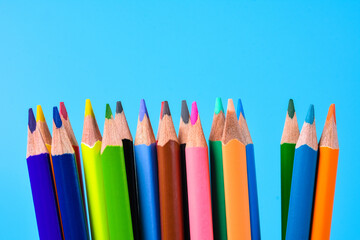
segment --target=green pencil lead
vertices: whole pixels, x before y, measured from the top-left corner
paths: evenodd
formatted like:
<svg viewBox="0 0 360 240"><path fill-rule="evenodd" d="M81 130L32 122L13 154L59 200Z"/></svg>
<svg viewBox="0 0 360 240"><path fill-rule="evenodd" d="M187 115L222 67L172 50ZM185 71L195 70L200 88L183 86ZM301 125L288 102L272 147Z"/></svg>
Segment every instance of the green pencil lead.
<svg viewBox="0 0 360 240"><path fill-rule="evenodd" d="M109 104L106 104L106 111L105 115L106 119L111 119L113 115L112 116L112 112Z"/></svg>

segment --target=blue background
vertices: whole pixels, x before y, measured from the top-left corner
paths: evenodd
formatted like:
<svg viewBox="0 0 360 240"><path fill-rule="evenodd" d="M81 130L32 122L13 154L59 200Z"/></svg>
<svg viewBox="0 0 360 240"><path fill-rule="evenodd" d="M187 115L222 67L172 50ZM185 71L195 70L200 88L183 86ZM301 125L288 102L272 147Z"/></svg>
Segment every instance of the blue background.
<svg viewBox="0 0 360 240"><path fill-rule="evenodd" d="M294 98L299 123L301 127L310 103L315 105L318 139L321 134L329 105L336 103L340 150L331 239L359 239L360 215L359 175L360 163L355 151L358 145L359 126L360 54L360 4L353 1L302 2L228 1L200 1L136 3L81 1L60 3L0 1L0 72L1 136L0 140L2 153L0 164L0 237L4 239L32 239L37 237L37 228L26 164L27 108L42 104L48 123L51 127L52 107L61 101L65 102L77 139L81 140L85 99L91 99L101 132L103 127L106 103L110 103L115 111L115 101L121 100L134 136L140 99L145 97L155 133L158 125L161 101L168 99L176 128L179 124L181 100L197 101L205 135L209 135L216 95L222 97L226 108L226 98L242 98L245 111L255 147L262 239L280 239L281 226L280 217L280 173L279 146L289 97Z"/></svg>

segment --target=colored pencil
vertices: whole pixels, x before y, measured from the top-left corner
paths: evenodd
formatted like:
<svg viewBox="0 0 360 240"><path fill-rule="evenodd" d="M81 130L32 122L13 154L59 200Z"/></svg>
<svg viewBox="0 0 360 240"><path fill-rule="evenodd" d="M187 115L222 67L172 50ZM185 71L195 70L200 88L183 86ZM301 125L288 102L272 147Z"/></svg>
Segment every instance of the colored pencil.
<svg viewBox="0 0 360 240"><path fill-rule="evenodd" d="M244 142L246 150L246 157L247 173L248 183L249 205L250 213L251 235L251 239L256 240L261 239L260 228L259 210L258 201L257 187L256 174L255 157L254 152L254 147L250 133L247 124L241 99L238 99L237 112L238 119L240 127L240 131L244 138Z"/></svg>
<svg viewBox="0 0 360 240"><path fill-rule="evenodd" d="M102 139L91 104L90 99L86 100L83 132L81 146L86 188L87 199L90 222L92 239L109 239L109 231L107 215L107 211L103 178L103 173L101 159L100 155Z"/></svg>
<svg viewBox="0 0 360 240"><path fill-rule="evenodd" d="M161 236L163 240L169 240L184 239L183 215L182 206L181 172L180 155L180 146L176 134L167 100L162 103L157 140L158 166L159 190L160 210L161 232Z"/></svg>
<svg viewBox="0 0 360 240"><path fill-rule="evenodd" d="M212 220L211 199L210 184L209 167L208 148L202 128L196 102L193 101L191 115L191 126L188 135L188 140L186 146L186 164L188 188L189 216L190 233L191 239L205 240L209 240L213 239L213 227Z"/></svg>
<svg viewBox="0 0 360 240"><path fill-rule="evenodd" d="M187 141L187 137L190 125L189 120L190 120L190 116L186 100L182 100L181 110L181 114L179 128L178 137L180 145L180 155L182 179L182 194L183 210L184 232L184 238L186 239L190 239L189 219L188 198L187 180L186 167L186 157L185 150Z"/></svg>
<svg viewBox="0 0 360 240"><path fill-rule="evenodd" d="M36 127L35 117L31 108L29 109L28 126L27 153L27 163L35 211L37 221L38 231L40 239L62 239L62 234L61 223L58 212L57 198L56 197L49 154L41 135L39 128Z"/></svg>
<svg viewBox="0 0 360 240"><path fill-rule="evenodd" d="M336 122L335 107L333 103L329 109L327 117L320 141L319 148L319 152L316 189L314 206L312 224L312 230L311 239L315 240L330 239L331 223L335 190L337 168L339 151L339 147Z"/></svg>
<svg viewBox="0 0 360 240"><path fill-rule="evenodd" d="M123 145L118 133L114 119L109 104L107 104L106 107L105 119L101 152L101 157L103 169L104 184L109 228L110 235L110 239L133 239L133 235L130 206L125 165Z"/></svg>
<svg viewBox="0 0 360 240"><path fill-rule="evenodd" d="M80 151L79 146L73 131L64 102L60 102L59 109L61 119L71 143L75 153L76 164L81 190L83 206L86 215L86 208L84 190L83 180L81 163L80 156Z"/></svg>
<svg viewBox="0 0 360 240"><path fill-rule="evenodd" d="M36 119L37 127L38 128L39 128L41 135L44 141L50 155L50 159L51 157L51 146L52 138L47 124L46 121L41 105L37 105Z"/></svg>
<svg viewBox="0 0 360 240"><path fill-rule="evenodd" d="M77 170L74 151L61 120L57 107L53 107L53 128L52 151L52 157L55 177L58 194L59 204L65 239L90 239L87 230L84 208L82 202L80 186Z"/></svg>
<svg viewBox="0 0 360 240"><path fill-rule="evenodd" d="M135 167L134 152L133 139L129 128L122 105L119 100L116 105L116 109L115 120L116 128L119 134L119 136L122 141L123 146L125 163L127 180L129 196L131 213L132 224L133 230L134 240L140 240L139 220L138 199L136 180Z"/></svg>
<svg viewBox="0 0 360 240"><path fill-rule="evenodd" d="M296 142L298 141L299 134L299 129L295 110L293 101L291 98L289 101L283 132L282 134L280 152L281 150L281 210L282 234L282 239L285 240L288 212L291 186L293 167L294 158Z"/></svg>
<svg viewBox="0 0 360 240"><path fill-rule="evenodd" d="M55 191L58 213L60 219L60 223L62 232L62 236L64 237L64 233L62 223L58 196L57 187L55 183L55 177L53 163L51 152L51 148L52 138L42 109L41 105L37 105L36 118L36 125L40 132L49 154L51 168Z"/></svg>
<svg viewBox="0 0 360 240"><path fill-rule="evenodd" d="M222 148L222 144L221 140L224 127L225 119L224 111L222 103L221 98L216 98L215 105L214 115L209 138L210 158L211 182L212 204L213 223L214 239L225 240L227 239L226 214L225 203L224 180L223 165Z"/></svg>
<svg viewBox="0 0 360 240"><path fill-rule="evenodd" d="M289 206L286 236L286 240L307 239L310 237L310 227L312 214L314 190L317 161L317 154L318 148L315 123L314 107L312 104L309 109L296 146L295 152L292 179Z"/></svg>
<svg viewBox="0 0 360 240"><path fill-rule="evenodd" d="M246 159L246 149L244 143L245 142L244 138L241 134L234 106L232 99L229 99L222 140L223 165L226 213L227 223L227 234L229 240L236 239L251 239L250 215L249 208L248 185Z"/></svg>
<svg viewBox="0 0 360 240"><path fill-rule="evenodd" d="M160 240L161 238L160 223L158 177L156 143L155 138L146 106L144 100L142 99L140 104L140 108L135 140L135 150L136 172L138 188L140 219L140 225L141 235L144 240Z"/></svg>

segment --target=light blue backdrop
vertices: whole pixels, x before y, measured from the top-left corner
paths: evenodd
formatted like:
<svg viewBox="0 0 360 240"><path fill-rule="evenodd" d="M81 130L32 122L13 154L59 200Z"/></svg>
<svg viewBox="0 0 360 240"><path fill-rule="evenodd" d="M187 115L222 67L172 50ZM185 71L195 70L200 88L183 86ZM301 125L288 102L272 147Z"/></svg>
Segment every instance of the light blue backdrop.
<svg viewBox="0 0 360 240"><path fill-rule="evenodd" d="M155 133L157 129L161 100L169 100L176 128L179 124L181 100L197 101L204 130L208 138L212 119L215 97L222 96L225 107L227 98L242 98L255 149L261 224L261 232L264 239L280 239L280 173L279 146L289 97L294 98L299 124L302 125L309 103L315 104L317 130L320 137L329 104L336 103L340 151L332 230L332 239L350 239L359 238L360 197L359 184L360 161L358 154L360 69L360 3L339 1L308 3L294 1L284 2L245 1L241 3L229 1L201 1L137 3L103 2L90 1L86 3L75 2L49 3L2 1L0 5L0 62L1 144L2 156L0 162L0 239L33 239L38 236L25 157L26 152L27 108L42 104L48 123L51 127L52 107L61 101L65 102L77 139L81 140L85 99L90 97L101 131L104 123L105 104L109 102L115 111L115 100L122 100L132 133L135 132L140 99L145 97Z"/></svg>

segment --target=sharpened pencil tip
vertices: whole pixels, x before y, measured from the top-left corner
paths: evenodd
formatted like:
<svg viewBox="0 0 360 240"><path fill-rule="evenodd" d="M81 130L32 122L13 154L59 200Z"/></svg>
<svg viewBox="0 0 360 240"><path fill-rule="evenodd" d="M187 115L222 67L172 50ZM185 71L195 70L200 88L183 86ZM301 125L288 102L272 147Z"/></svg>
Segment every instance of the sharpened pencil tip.
<svg viewBox="0 0 360 240"><path fill-rule="evenodd" d="M53 107L53 120L55 124L56 128L60 128L62 125L62 121L59 114L58 108L56 107L57 106Z"/></svg>
<svg viewBox="0 0 360 240"><path fill-rule="evenodd" d="M163 115L167 115L171 116L171 115L168 103L167 101L163 101L162 109L161 113L162 112L161 120L163 117L165 116Z"/></svg>
<svg viewBox="0 0 360 240"><path fill-rule="evenodd" d="M66 120L68 119L68 116L66 108L64 104L64 102L60 102L60 104L59 108L61 116Z"/></svg>
<svg viewBox="0 0 360 240"><path fill-rule="evenodd" d="M116 112L117 114L121 114L123 111L123 109L121 101L117 101L116 106Z"/></svg>
<svg viewBox="0 0 360 240"><path fill-rule="evenodd" d="M106 104L106 108L105 117L107 119L111 119L112 117L112 112L109 104Z"/></svg>
<svg viewBox="0 0 360 240"><path fill-rule="evenodd" d="M141 120L142 122L145 115L149 118L147 109L146 104L144 99L141 99L140 103L139 118L140 122Z"/></svg>
<svg viewBox="0 0 360 240"><path fill-rule="evenodd" d="M44 115L41 105L37 105L36 120L37 121L45 122L46 121Z"/></svg>
<svg viewBox="0 0 360 240"><path fill-rule="evenodd" d="M293 118L295 113L295 109L293 99L289 99L288 108L288 115L291 119Z"/></svg>
<svg viewBox="0 0 360 240"><path fill-rule="evenodd" d="M181 118L183 122L187 124L189 121L190 116L186 100L182 100L181 111Z"/></svg>
<svg viewBox="0 0 360 240"><path fill-rule="evenodd" d="M29 108L28 115L28 126L31 133L33 133L36 129L36 122L34 114L32 108Z"/></svg>
<svg viewBox="0 0 360 240"><path fill-rule="evenodd" d="M215 103L215 107L214 112L215 114L219 114L221 112L225 113L224 112L224 111L221 98L219 97L217 97Z"/></svg>
<svg viewBox="0 0 360 240"><path fill-rule="evenodd" d="M329 108L328 114L327 117L326 121L327 120L328 122L331 118L333 116L335 124L336 124L336 117L335 108L335 104L331 104Z"/></svg>
<svg viewBox="0 0 360 240"><path fill-rule="evenodd" d="M228 99L227 108L227 112L235 112L235 109L234 104L232 99Z"/></svg>
<svg viewBox="0 0 360 240"><path fill-rule="evenodd" d="M198 118L198 110L196 101L195 100L192 104L191 115L191 123L193 126L196 122Z"/></svg>
<svg viewBox="0 0 360 240"><path fill-rule="evenodd" d="M308 110L308 111L305 121L310 124L313 124L315 117L314 110L314 106L315 105L311 104Z"/></svg>
<svg viewBox="0 0 360 240"><path fill-rule="evenodd" d="M239 97L237 107L237 117L239 120L240 116L241 114L245 120L246 119L245 116L243 107L241 99Z"/></svg>
<svg viewBox="0 0 360 240"><path fill-rule="evenodd" d="M86 99L85 110L85 117L88 116L93 116L91 117L95 118L93 110L91 103L92 102L88 99Z"/></svg>

